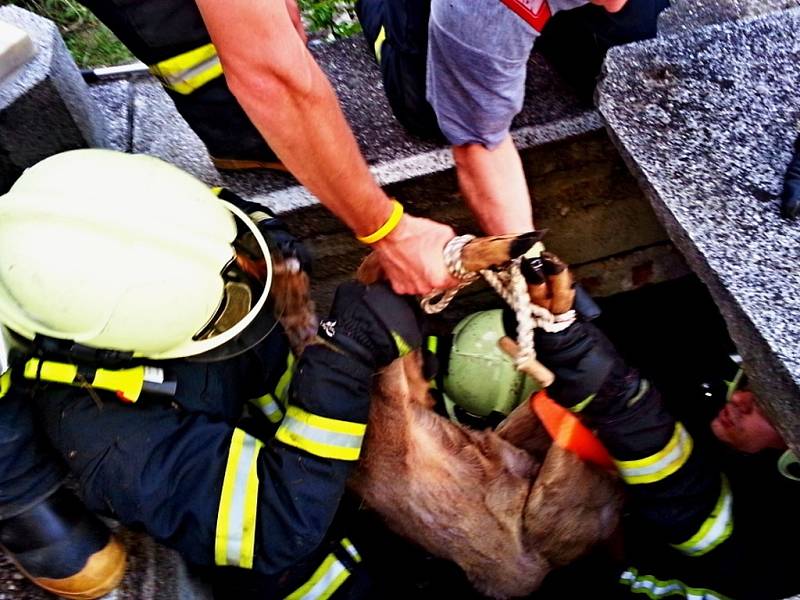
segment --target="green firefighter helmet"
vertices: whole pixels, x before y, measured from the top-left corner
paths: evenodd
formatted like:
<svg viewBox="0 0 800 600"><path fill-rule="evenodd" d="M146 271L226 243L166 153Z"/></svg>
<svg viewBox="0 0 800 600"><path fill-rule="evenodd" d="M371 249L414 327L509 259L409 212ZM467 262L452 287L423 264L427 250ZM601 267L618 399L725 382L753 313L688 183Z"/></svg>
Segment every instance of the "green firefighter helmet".
<svg viewBox="0 0 800 600"><path fill-rule="evenodd" d="M26 339L42 336L69 341L89 347L156 359L207 355L227 343L241 343L246 330L263 316L272 273L266 241L251 220L236 207L217 198L209 187L176 167L152 157L87 148L55 155L26 170L6 195L0 197L0 322ZM260 251L250 258L266 263L266 276L245 291L230 273L240 258L234 245L241 232L251 232Z"/></svg>
<svg viewBox="0 0 800 600"><path fill-rule="evenodd" d="M507 415L517 406L529 398L539 387L533 380L517 370L511 358L499 347L498 342L504 335L501 309L474 313L463 319L453 331L453 340L446 373L443 378L443 392L448 399L472 415L486 417L494 412Z"/></svg>

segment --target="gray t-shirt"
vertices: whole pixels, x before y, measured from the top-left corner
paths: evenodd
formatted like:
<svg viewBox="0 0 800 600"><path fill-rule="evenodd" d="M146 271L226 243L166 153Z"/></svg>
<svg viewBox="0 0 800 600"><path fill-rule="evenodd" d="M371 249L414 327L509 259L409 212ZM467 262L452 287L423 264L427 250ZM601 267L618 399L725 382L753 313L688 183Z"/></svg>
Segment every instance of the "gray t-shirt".
<svg viewBox="0 0 800 600"><path fill-rule="evenodd" d="M453 145L479 143L491 149L497 146L507 135L512 119L521 109L523 104L527 61L538 32L498 0L432 0L429 24L426 95L436 114L442 132ZM548 0L552 13L586 4L589 0Z"/></svg>

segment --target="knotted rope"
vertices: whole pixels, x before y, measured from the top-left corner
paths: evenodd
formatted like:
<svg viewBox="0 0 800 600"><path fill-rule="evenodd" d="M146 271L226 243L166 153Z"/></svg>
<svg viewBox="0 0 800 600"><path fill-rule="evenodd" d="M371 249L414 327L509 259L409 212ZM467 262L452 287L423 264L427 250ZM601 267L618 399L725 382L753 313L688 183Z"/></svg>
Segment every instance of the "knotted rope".
<svg viewBox="0 0 800 600"><path fill-rule="evenodd" d="M549 332L556 332L564 330L574 322L576 317L575 311L571 310L556 316L545 308L531 302L527 283L521 271L522 259L538 258L543 248L538 242L526 255L512 259L506 268L500 271L485 269L477 273L465 270L462 260L463 247L475 238L471 235L464 235L453 238L444 248L444 260L451 274L460 281L456 287L440 292L435 292L422 299L421 306L427 314L435 314L445 309L461 289L469 285L482 276L487 282L504 300L514 312L517 320L517 345L519 349L514 360L517 369L526 370L529 365L535 362L534 329L539 328ZM545 381L540 381L544 385L550 385Z"/></svg>

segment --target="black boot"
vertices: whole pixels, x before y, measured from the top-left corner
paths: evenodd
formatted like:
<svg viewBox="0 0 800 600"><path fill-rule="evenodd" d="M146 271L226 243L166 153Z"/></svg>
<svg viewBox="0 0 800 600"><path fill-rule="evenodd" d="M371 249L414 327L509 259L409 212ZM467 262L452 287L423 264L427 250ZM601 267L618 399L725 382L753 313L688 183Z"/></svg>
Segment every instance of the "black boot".
<svg viewBox="0 0 800 600"><path fill-rule="evenodd" d="M21 514L0 522L0 545L23 573L37 585L50 592L65 598L80 600L90 600L105 595L116 587L124 575L126 560L125 549L102 522L96 517L68 490L60 488L48 498Z"/></svg>

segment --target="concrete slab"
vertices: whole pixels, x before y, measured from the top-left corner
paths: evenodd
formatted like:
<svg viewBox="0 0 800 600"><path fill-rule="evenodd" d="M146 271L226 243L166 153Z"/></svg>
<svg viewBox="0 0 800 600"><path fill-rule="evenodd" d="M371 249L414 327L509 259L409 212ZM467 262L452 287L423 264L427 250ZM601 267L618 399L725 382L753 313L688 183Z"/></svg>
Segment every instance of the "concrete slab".
<svg viewBox="0 0 800 600"><path fill-rule="evenodd" d="M800 120L800 96L796 93L800 75L800 10L793 9L754 19L705 27L688 34L658 39L612 50L606 62L606 75L599 92L599 106L614 140L673 241L708 286L747 365L753 384L768 412L794 449L800 449L800 269L800 223L784 221L779 215L778 196Z"/></svg>
<svg viewBox="0 0 800 600"><path fill-rule="evenodd" d="M0 22L0 80L33 57L35 53L35 49L32 41L29 35L23 30L9 24Z"/></svg>
<svg viewBox="0 0 800 600"><path fill-rule="evenodd" d="M88 146L106 146L105 129L102 117L90 96L87 88L55 25L50 21L13 6L2 6L0 10L0 21L13 25L25 31L32 39L37 51L33 58L0 82L0 193L8 188L23 169L57 152Z"/></svg>
<svg viewBox="0 0 800 600"><path fill-rule="evenodd" d="M718 24L760 16L795 7L800 6L800 0L672 0L670 8L661 13L659 20L659 34L663 36L685 32L709 25Z"/></svg>
<svg viewBox="0 0 800 600"><path fill-rule="evenodd" d="M91 97L96 105L106 124L107 137L106 142L108 148L124 152L130 152L132 148L132 132L131 128L133 115L132 102L132 83L126 80L115 80L89 87Z"/></svg>

